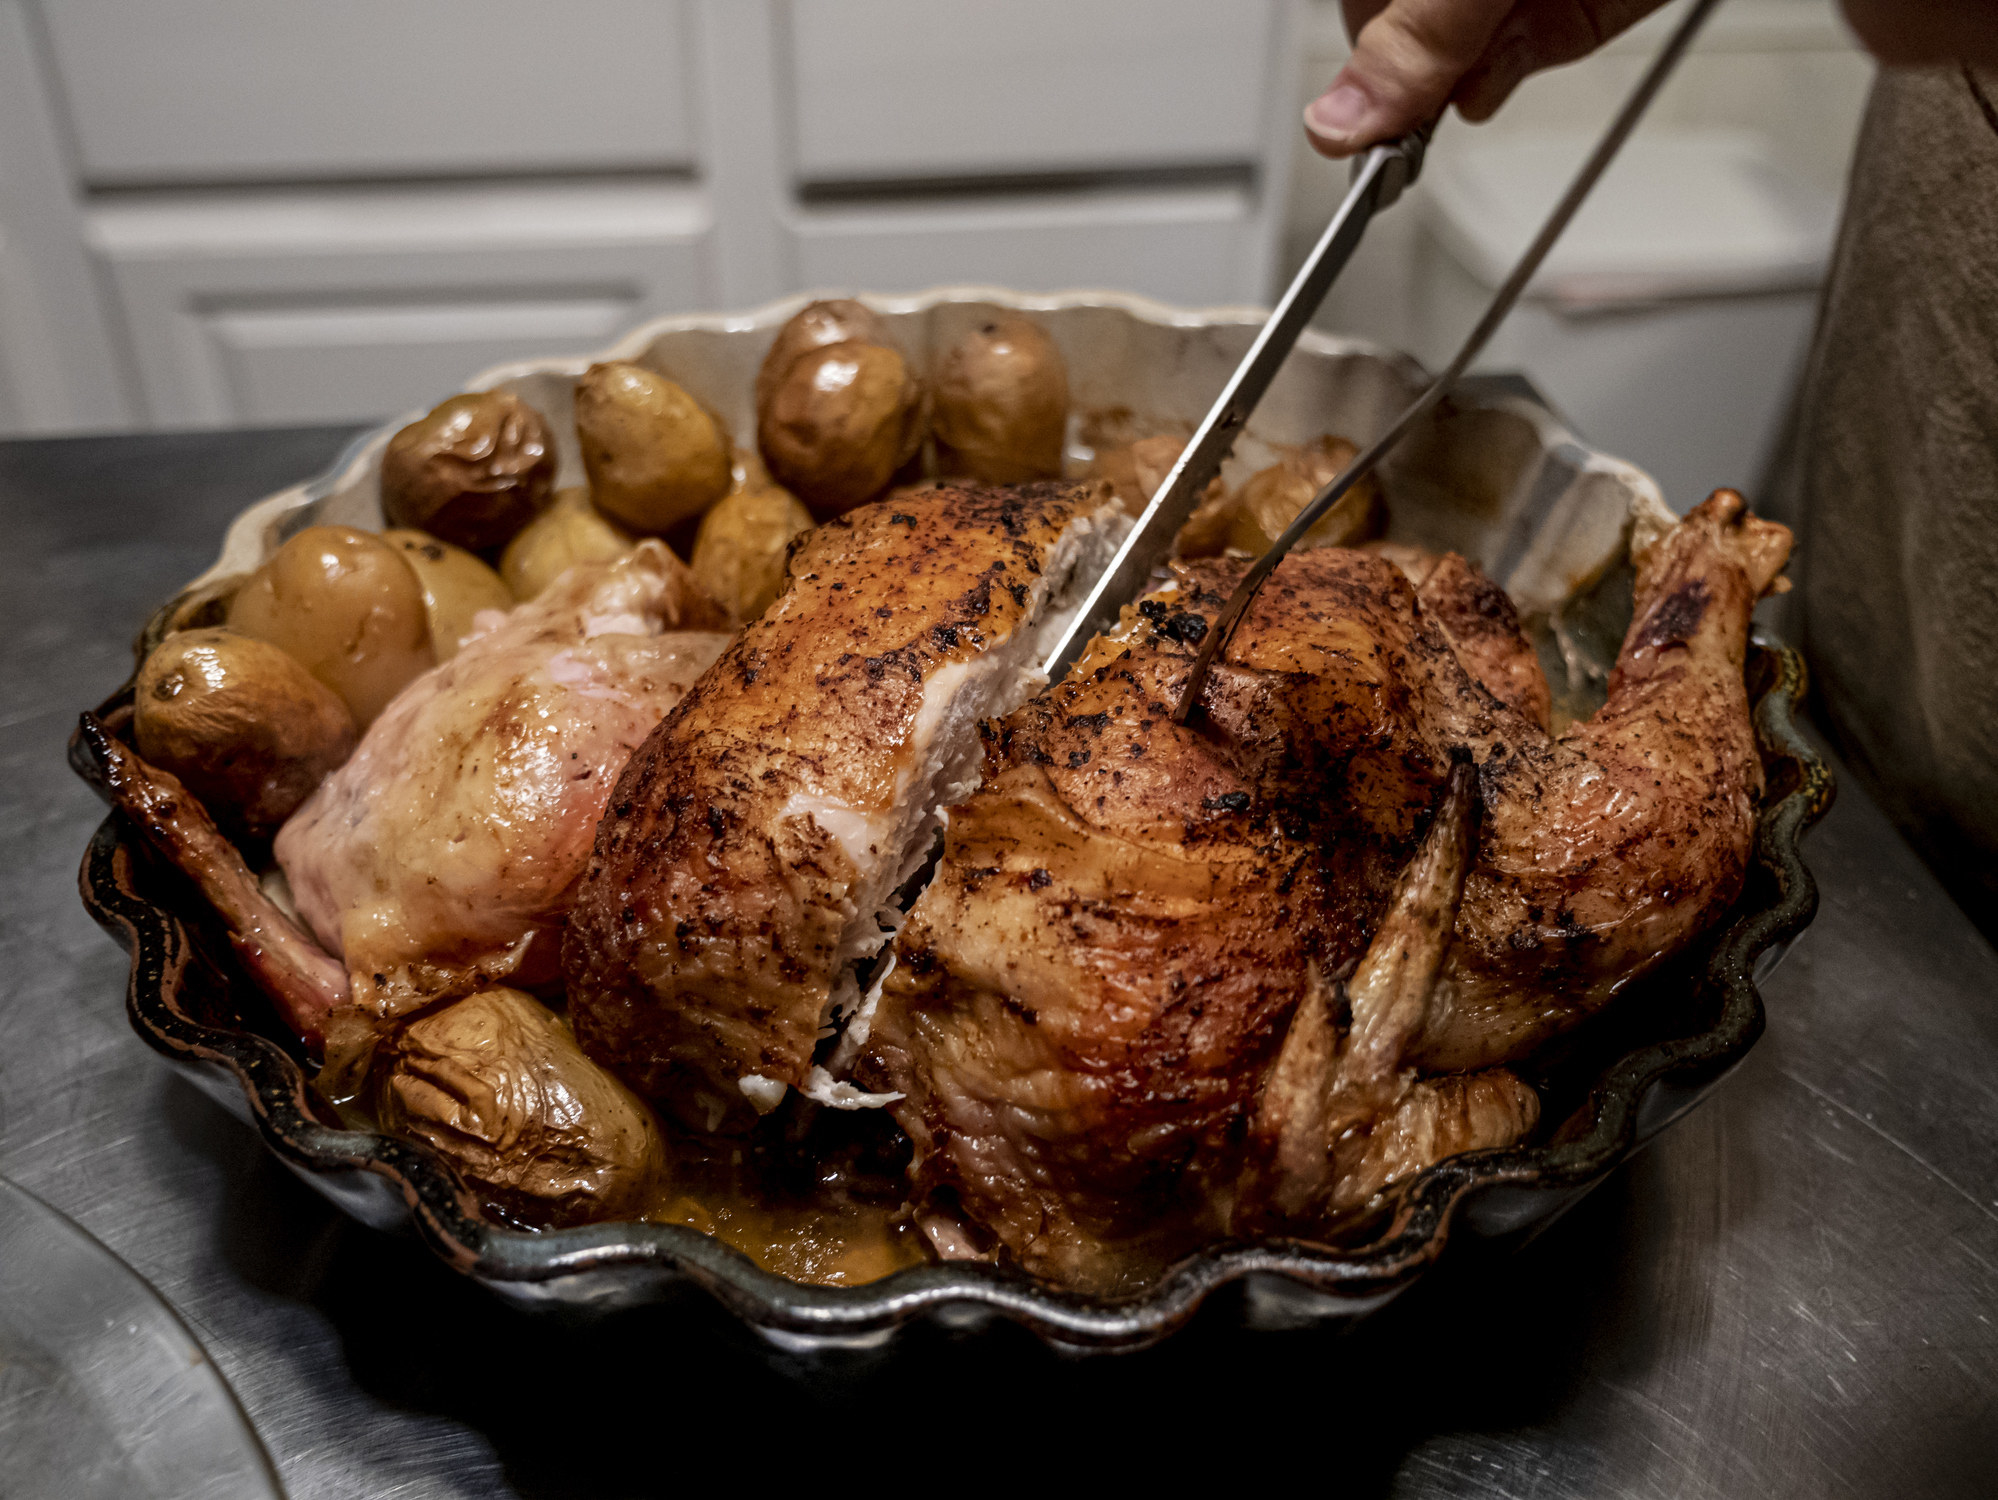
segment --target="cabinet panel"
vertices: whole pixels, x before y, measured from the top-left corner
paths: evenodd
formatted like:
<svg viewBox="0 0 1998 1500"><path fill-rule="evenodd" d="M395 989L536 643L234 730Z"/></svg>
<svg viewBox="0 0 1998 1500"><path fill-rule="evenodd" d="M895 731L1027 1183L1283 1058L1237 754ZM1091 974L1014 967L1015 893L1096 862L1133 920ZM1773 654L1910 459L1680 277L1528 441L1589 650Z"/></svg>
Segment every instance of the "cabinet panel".
<svg viewBox="0 0 1998 1500"><path fill-rule="evenodd" d="M232 421L254 425L378 419L406 409L428 406L458 388L472 372L504 361L584 352L605 346L637 318L637 296L606 296L563 299L444 301L406 306L264 307L214 310L197 316L226 391Z"/></svg>
<svg viewBox="0 0 1998 1500"><path fill-rule="evenodd" d="M793 80L796 169L806 182L1251 162L1261 158L1279 7L1269 0L1006 0L791 0L789 52Z"/></svg>
<svg viewBox="0 0 1998 1500"><path fill-rule="evenodd" d="M79 239L80 222L47 80L37 67L31 20L19 0L0 0L0 436L127 427L133 418L112 327Z"/></svg>
<svg viewBox="0 0 1998 1500"><path fill-rule="evenodd" d="M40 0L53 56L68 105L83 178L90 184L209 182L591 168L689 166L695 159L684 9L670 0L337 0Z"/></svg>
<svg viewBox="0 0 1998 1500"><path fill-rule="evenodd" d="M993 284L1038 292L1095 287L1136 291L1170 301L1200 304L1256 301L1265 295L1252 194L1245 189L1218 188L1169 192L1121 192L998 198L811 211L795 220L799 274L804 286L900 292L953 283Z"/></svg>
<svg viewBox="0 0 1998 1500"><path fill-rule="evenodd" d="M460 190L448 193L288 195L250 202L216 198L120 204L94 209L89 233L124 313L149 415L158 426L369 419L435 402L484 365L532 355L587 354L635 322L663 313L713 304L710 216L704 199L688 189L628 187L620 189Z"/></svg>

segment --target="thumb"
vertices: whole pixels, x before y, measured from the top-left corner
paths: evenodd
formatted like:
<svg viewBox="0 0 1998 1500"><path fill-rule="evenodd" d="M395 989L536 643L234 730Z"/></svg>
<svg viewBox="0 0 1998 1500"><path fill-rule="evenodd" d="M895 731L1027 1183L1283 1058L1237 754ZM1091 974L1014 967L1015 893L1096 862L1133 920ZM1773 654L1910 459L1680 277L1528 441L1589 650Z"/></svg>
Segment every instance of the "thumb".
<svg viewBox="0 0 1998 1500"><path fill-rule="evenodd" d="M1328 156L1345 156L1404 133L1441 112L1459 82L1485 52L1499 26L1513 9L1515 0L1391 0L1357 33L1351 58L1324 94L1307 106L1304 124L1314 147Z"/></svg>

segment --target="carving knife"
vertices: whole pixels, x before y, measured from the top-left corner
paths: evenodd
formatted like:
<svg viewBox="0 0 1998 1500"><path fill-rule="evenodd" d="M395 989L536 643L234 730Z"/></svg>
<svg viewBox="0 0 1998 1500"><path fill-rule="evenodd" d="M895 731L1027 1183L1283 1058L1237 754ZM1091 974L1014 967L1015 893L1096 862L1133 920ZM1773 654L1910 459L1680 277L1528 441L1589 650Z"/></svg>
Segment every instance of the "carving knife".
<svg viewBox="0 0 1998 1500"><path fill-rule="evenodd" d="M1444 397L1495 332L1686 51L1719 0L1696 0L1641 78L1450 364L1384 433L1306 505L1268 551L1253 564L1204 638L1172 716L1176 722L1186 723L1199 707L1205 679L1264 581L1298 540L1365 475L1372 471L1401 438Z"/></svg>
<svg viewBox="0 0 1998 1500"><path fill-rule="evenodd" d="M1427 128L1370 150L1357 162L1350 190L1316 245L1154 497L1041 665L1050 683L1060 680L1097 634L1115 624L1123 605L1142 594L1154 571L1170 557L1175 540L1301 332L1353 252L1373 215L1394 202L1418 174L1432 128ZM1253 564L1204 640L1172 717L1184 723L1198 705L1205 678L1262 583L1299 539L1441 401L1497 329L1720 0L1694 0L1449 366L1381 435L1303 509L1273 546Z"/></svg>
<svg viewBox="0 0 1998 1500"><path fill-rule="evenodd" d="M1059 681L1097 634L1115 624L1122 606L1143 593L1154 570L1169 558L1176 538L1228 455L1235 440L1376 213L1391 205L1417 176L1430 133L1428 128L1371 149L1356 162L1349 191L1242 361L1068 627L1041 664L1049 682Z"/></svg>

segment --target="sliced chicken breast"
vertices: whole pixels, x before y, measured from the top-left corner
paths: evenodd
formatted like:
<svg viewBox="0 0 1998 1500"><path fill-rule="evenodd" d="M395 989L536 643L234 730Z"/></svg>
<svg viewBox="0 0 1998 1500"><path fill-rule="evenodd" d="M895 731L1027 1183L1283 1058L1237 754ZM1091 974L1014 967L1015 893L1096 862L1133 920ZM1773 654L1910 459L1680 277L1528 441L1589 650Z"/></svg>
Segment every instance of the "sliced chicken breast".
<svg viewBox="0 0 1998 1500"><path fill-rule="evenodd" d="M723 656L634 756L614 791L564 945L572 1018L586 1051L692 1126L705 1129L744 1127L798 1086L833 1104L856 1102L813 1062L836 1012L851 1012L859 998L855 967L889 942L897 919L890 900L930 856L942 807L967 797L980 776L979 720L1011 710L1037 685L1036 663L1128 526L1105 490L1048 484L1002 489L945 487L896 495L821 525L791 558L788 590Z"/></svg>

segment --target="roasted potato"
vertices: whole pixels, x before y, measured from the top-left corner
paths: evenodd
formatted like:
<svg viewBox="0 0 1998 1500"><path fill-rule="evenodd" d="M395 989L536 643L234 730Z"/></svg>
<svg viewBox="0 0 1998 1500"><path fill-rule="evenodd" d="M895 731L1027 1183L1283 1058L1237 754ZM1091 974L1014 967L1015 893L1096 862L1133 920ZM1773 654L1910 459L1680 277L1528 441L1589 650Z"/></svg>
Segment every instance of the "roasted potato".
<svg viewBox="0 0 1998 1500"><path fill-rule="evenodd" d="M664 1174L665 1148L654 1117L617 1079L586 1057L563 1021L519 989L497 988L479 992L410 1021L376 1047L368 1097L383 1128L429 1145L509 1220L539 1228L634 1216L643 1209Z"/></svg>
<svg viewBox="0 0 1998 1500"><path fill-rule="evenodd" d="M811 302L783 325L759 368L754 391L756 409L761 411L778 382L801 355L836 343L855 342L894 347L882 318L864 305L851 299L833 299Z"/></svg>
<svg viewBox="0 0 1998 1500"><path fill-rule="evenodd" d="M499 574L473 554L418 531L392 530L382 533L382 539L399 550L421 584L434 652L440 661L450 659L473 629L475 618L482 611L510 609L516 601Z"/></svg>
<svg viewBox="0 0 1998 1500"><path fill-rule="evenodd" d="M758 447L774 480L800 497L818 518L827 519L877 497L921 446L927 419L922 390L899 351L885 345L849 341L803 352L774 384L759 414Z"/></svg>
<svg viewBox="0 0 1998 1500"><path fill-rule="evenodd" d="M1291 453L1251 477L1242 488L1234 506L1226 545L1256 555L1268 550L1316 493L1339 475L1358 453L1354 443L1329 435L1315 444ZM1300 547L1351 545L1372 536L1377 529L1382 494L1374 475L1368 474L1302 537Z"/></svg>
<svg viewBox="0 0 1998 1500"><path fill-rule="evenodd" d="M229 627L285 650L346 703L358 728L364 732L396 693L435 661L422 583L402 553L379 537L347 527L321 525L299 532L245 582L230 602Z"/></svg>
<svg viewBox="0 0 1998 1500"><path fill-rule="evenodd" d="M177 632L226 624L230 600L249 575L237 573L216 578L187 589L154 612L143 627L134 644L135 659L141 663L168 636Z"/></svg>
<svg viewBox="0 0 1998 1500"><path fill-rule="evenodd" d="M640 533L659 534L696 517L727 493L731 478L731 449L715 418L674 381L634 363L618 361L591 365L575 388L576 425L594 503L610 518Z"/></svg>
<svg viewBox="0 0 1998 1500"><path fill-rule="evenodd" d="M141 757L178 777L220 823L255 836L272 833L352 750L357 736L353 717L343 701L280 647L225 628L209 627L175 632L149 653L134 685L134 740Z"/></svg>
<svg viewBox="0 0 1998 1500"><path fill-rule="evenodd" d="M704 516L692 551L691 570L706 591L746 623L759 617L778 598L784 584L786 559L791 540L813 527L811 513L794 497L774 484L733 491Z"/></svg>
<svg viewBox="0 0 1998 1500"><path fill-rule="evenodd" d="M500 574L516 600L531 600L563 573L579 562L612 560L623 555L635 545L635 538L596 511L585 488L577 487L560 490L552 507L510 543L501 561Z"/></svg>
<svg viewBox="0 0 1998 1500"><path fill-rule="evenodd" d="M1170 474L1187 442L1182 436L1159 434L1100 450L1090 468L1091 476L1109 483L1124 511L1134 516L1141 514ZM1219 501L1224 491L1219 478L1210 482L1203 500L1203 508Z"/></svg>
<svg viewBox="0 0 1998 1500"><path fill-rule="evenodd" d="M557 464L549 427L539 413L512 394L494 391L454 396L394 435L382 456L381 493L383 512L392 527L417 529L476 553L500 548L548 504Z"/></svg>
<svg viewBox="0 0 1998 1500"><path fill-rule="evenodd" d="M1061 477L1069 400L1065 362L1051 338L1033 321L1013 316L993 319L972 330L951 349L938 369L932 395L931 430L936 440L939 467L946 473L964 475L989 483L1013 483Z"/></svg>

